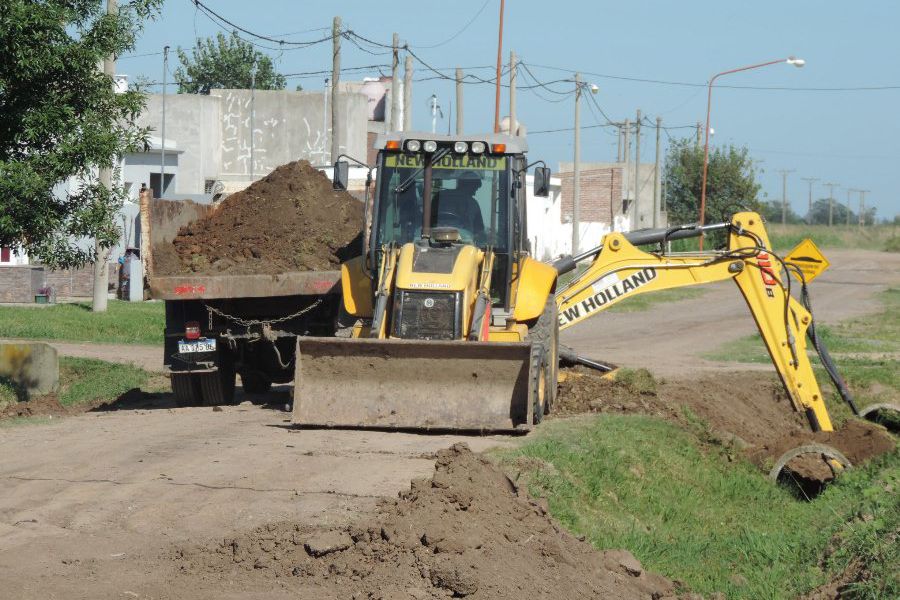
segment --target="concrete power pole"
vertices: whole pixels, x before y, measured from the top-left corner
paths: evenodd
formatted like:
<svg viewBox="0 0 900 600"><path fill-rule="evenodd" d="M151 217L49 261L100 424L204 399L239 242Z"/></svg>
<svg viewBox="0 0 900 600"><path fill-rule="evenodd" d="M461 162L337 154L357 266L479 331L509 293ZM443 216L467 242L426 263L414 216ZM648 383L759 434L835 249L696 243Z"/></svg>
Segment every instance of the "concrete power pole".
<svg viewBox="0 0 900 600"><path fill-rule="evenodd" d="M516 99L516 88L517 68L516 55L514 51L510 51L509 94L510 109L509 122L509 135L517 135L518 129L517 122Z"/></svg>
<svg viewBox="0 0 900 600"><path fill-rule="evenodd" d="M640 155L641 117L641 111L639 108L636 113L635 130L635 159L634 188L633 215L633 222L632 229L639 228L640 217L639 212L640 178Z"/></svg>
<svg viewBox="0 0 900 600"><path fill-rule="evenodd" d="M652 226L655 228L659 226L659 216L661 205L661 188L660 183L661 179L660 174L661 140L660 136L662 117L656 117L656 140L655 157L654 180L654 197L652 221Z"/></svg>
<svg viewBox="0 0 900 600"><path fill-rule="evenodd" d="M456 135L463 135L464 131L464 114L463 110L464 106L464 87L463 80L464 76L462 68L456 68L455 80L456 84L456 100L457 104L456 123Z"/></svg>
<svg viewBox="0 0 900 600"><path fill-rule="evenodd" d="M787 178L788 174L794 172L794 170L779 170L778 172L782 175L783 183L782 206L782 225L786 224L788 209L788 203L786 190L786 186Z"/></svg>
<svg viewBox="0 0 900 600"><path fill-rule="evenodd" d="M332 163L337 162L339 154L341 154L339 142L340 136L340 129L339 108L338 106L340 70L341 31L342 23L341 17L335 16L333 22L333 27L332 31L333 41L333 57L331 97L331 117L332 135L331 158Z"/></svg>
<svg viewBox="0 0 900 600"><path fill-rule="evenodd" d="M623 160L622 154L623 146L623 124L619 122L614 123L617 133L617 155L616 162L620 164Z"/></svg>
<svg viewBox="0 0 900 600"><path fill-rule="evenodd" d="M812 224L813 199L813 195L812 191L814 182L819 181L819 178L814 178L809 177L800 179L807 182L809 190L808 195L808 206L807 223Z"/></svg>
<svg viewBox="0 0 900 600"><path fill-rule="evenodd" d="M629 119L625 119L623 123L623 164L622 187L623 201L627 201L630 197L629 190L629 185L630 179L629 175L630 155L630 130L631 124Z"/></svg>
<svg viewBox="0 0 900 600"><path fill-rule="evenodd" d="M859 200L859 225L861 228L865 226L865 194L871 191L859 189L858 191L860 195Z"/></svg>
<svg viewBox="0 0 900 600"><path fill-rule="evenodd" d="M833 219L834 197L834 188L841 186L835 183L825 183L824 186L829 188L829 197L828 220L828 226L831 227L833 226Z"/></svg>
<svg viewBox="0 0 900 600"><path fill-rule="evenodd" d="M573 168L573 202L572 225L572 256L578 254L580 242L580 103L582 82L580 73L575 73L575 97L574 120L574 145Z"/></svg>
<svg viewBox="0 0 900 600"><path fill-rule="evenodd" d="M698 147L701 145L702 133L703 124L699 120L696 124L696 131L695 146Z"/></svg>
<svg viewBox="0 0 900 600"><path fill-rule="evenodd" d="M92 312L106 312L108 305L108 268L109 250L100 246L99 241L95 237L95 258L93 267L93 287ZM108 55L103 62L103 72L110 80L110 85L114 87L115 63L115 55ZM112 167L100 167L99 172L99 183L108 190L112 191ZM107 0L107 14L113 16L117 15L117 0ZM109 158L114 161L114 156Z"/></svg>
<svg viewBox="0 0 900 600"><path fill-rule="evenodd" d="M160 192L159 197L162 198L165 186L165 147L166 125L166 110L167 88L168 56L169 48L167 44L163 50L163 69L161 111L162 120L161 127L161 142L160 146L161 160L160 183Z"/></svg>
<svg viewBox="0 0 900 600"><path fill-rule="evenodd" d="M850 227L851 219L850 215L851 211L850 205L851 207L851 192L857 192L860 190L849 188L847 190L846 213L846 225Z"/></svg>
<svg viewBox="0 0 900 600"><path fill-rule="evenodd" d="M412 129L412 90L413 68L413 60L411 56L407 54L405 58L405 65L403 91L403 131L409 131Z"/></svg>
<svg viewBox="0 0 900 600"><path fill-rule="evenodd" d="M391 131L397 131L400 127L400 95L399 72L399 35L395 32L392 37L392 67L391 100L391 112L390 125Z"/></svg>

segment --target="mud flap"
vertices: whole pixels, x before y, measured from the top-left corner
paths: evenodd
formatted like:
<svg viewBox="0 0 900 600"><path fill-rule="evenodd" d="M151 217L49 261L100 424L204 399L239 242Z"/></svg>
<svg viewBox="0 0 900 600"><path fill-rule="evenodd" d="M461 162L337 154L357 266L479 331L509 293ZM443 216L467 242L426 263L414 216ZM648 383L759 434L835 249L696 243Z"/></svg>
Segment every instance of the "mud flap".
<svg viewBox="0 0 900 600"><path fill-rule="evenodd" d="M452 341L387 340L298 337L292 419L295 424L334 427L355 427L484 431L527 430L532 424L529 388L530 344Z"/></svg>

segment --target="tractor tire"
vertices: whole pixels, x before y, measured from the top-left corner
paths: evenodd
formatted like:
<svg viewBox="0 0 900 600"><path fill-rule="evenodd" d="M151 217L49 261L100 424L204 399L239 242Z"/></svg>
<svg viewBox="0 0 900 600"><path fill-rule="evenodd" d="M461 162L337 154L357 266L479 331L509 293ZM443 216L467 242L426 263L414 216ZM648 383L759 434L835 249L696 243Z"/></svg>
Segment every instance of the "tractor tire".
<svg viewBox="0 0 900 600"><path fill-rule="evenodd" d="M202 373L199 377L203 403L206 406L229 405L234 403L235 393L236 374L232 366L220 365L218 371Z"/></svg>
<svg viewBox="0 0 900 600"><path fill-rule="evenodd" d="M547 366L548 362L546 353L543 346L539 344L533 344L531 350L530 367L529 372L532 379L530 382L531 400L531 404L533 419L533 425L538 425L542 420L544 415L548 413L548 387L547 376L548 370Z"/></svg>
<svg viewBox="0 0 900 600"><path fill-rule="evenodd" d="M199 406L202 402L202 397L200 379L200 375L188 373L171 373L170 377L171 387L177 406L182 407Z"/></svg>
<svg viewBox="0 0 900 600"><path fill-rule="evenodd" d="M530 329L526 340L542 345L544 349L547 389L547 401L545 405L546 414L549 414L558 392L559 360L559 326L557 308L553 295L548 298L544 311Z"/></svg>
<svg viewBox="0 0 900 600"><path fill-rule="evenodd" d="M245 372L241 373L241 379L243 388L245 393L256 394L264 394L270 391L272 383L268 378L257 372L253 371L254 372Z"/></svg>

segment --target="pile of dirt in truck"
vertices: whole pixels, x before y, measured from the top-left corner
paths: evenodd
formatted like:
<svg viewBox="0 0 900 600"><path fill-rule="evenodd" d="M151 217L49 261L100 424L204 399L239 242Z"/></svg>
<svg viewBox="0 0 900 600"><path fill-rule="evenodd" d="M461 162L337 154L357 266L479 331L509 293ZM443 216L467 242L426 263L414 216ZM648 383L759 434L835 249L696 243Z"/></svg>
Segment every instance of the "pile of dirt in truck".
<svg viewBox="0 0 900 600"><path fill-rule="evenodd" d="M666 418L698 433L702 441L731 448L766 469L786 451L807 444L826 444L840 451L855 465L893 450L896 442L883 427L856 419L849 420L832 432L811 432L804 416L795 411L776 375L756 371L709 374L690 379L657 381L647 370L625 371L613 381L589 369L579 367L562 371L559 396L553 410L554 417L601 412L646 414ZM824 482L833 478L833 473L823 461L799 457L788 464L792 472L809 480Z"/></svg>
<svg viewBox="0 0 900 600"><path fill-rule="evenodd" d="M197 575L215 587L227 585L231 592L262 589L275 582L305 598L427 599L453 597L504 599L535 598L671 598L679 594L679 585L662 576L646 571L629 552L617 550L601 552L567 532L549 516L546 509L485 458L472 452L463 444L438 452L433 478L413 481L410 488L396 499L384 501L375 514L347 527L324 528L286 522L271 524L212 544L178 548L173 559L182 575L189 576L197 587Z"/></svg>
<svg viewBox="0 0 900 600"><path fill-rule="evenodd" d="M244 190L229 196L208 216L182 227L169 248L154 249L154 272L160 275L195 274L271 274L295 271L335 270L345 260L361 253L361 235L363 216L363 203L346 192L334 190L328 177L310 165L309 161L301 160L282 165Z"/></svg>

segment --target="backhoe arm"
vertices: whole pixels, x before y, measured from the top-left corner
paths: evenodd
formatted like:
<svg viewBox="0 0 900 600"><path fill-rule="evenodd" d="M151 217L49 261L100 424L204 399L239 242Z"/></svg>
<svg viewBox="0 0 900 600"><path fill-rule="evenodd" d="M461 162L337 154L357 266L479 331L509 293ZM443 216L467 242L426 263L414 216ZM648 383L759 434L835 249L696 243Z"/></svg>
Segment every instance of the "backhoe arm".
<svg viewBox="0 0 900 600"><path fill-rule="evenodd" d="M644 293L730 279L734 280L745 299L778 373L796 409L805 413L813 430L832 431L832 425L806 350L806 332L812 321L811 313L790 295L790 277L786 271L782 279L782 266L771 252L768 237L760 217L755 213L736 213L730 222L705 228L727 229L729 233L728 250L714 252L650 253L640 250L628 238L639 244L644 244L700 235L700 228L691 228L607 234L588 268L556 294L560 329L565 329L605 310L623 299ZM574 267L577 257L556 262L560 271Z"/></svg>

